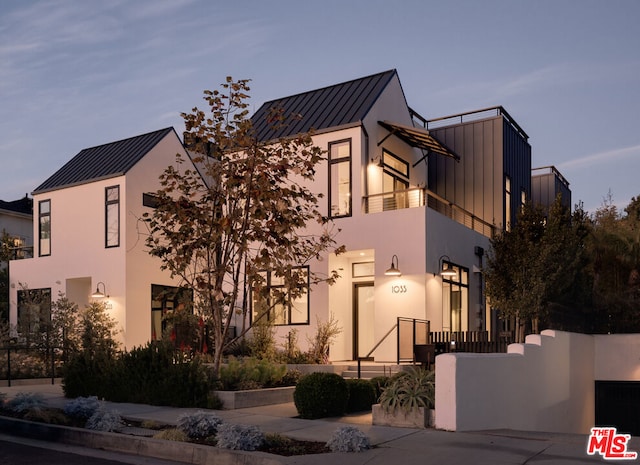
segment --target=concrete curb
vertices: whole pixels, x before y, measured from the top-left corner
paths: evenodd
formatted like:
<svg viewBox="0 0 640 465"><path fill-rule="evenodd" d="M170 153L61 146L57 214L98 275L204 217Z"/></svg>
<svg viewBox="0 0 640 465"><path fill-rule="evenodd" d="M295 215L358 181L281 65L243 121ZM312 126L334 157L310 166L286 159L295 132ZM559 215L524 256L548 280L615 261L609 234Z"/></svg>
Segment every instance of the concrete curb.
<svg viewBox="0 0 640 465"><path fill-rule="evenodd" d="M232 451L204 445L124 435L116 433L100 432L79 428L47 424L0 416L0 432L9 435L49 441L140 456L169 460L197 465L278 465L286 463L286 457L281 457L261 452Z"/></svg>

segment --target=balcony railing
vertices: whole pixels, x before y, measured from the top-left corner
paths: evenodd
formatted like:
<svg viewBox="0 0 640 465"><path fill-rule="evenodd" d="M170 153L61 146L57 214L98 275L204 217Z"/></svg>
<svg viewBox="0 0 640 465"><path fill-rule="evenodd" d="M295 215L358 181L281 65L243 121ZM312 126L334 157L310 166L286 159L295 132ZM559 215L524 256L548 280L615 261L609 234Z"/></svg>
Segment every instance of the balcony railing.
<svg viewBox="0 0 640 465"><path fill-rule="evenodd" d="M409 189L372 195L363 197L363 211L368 214L386 211L427 206L432 209L463 225L480 233L487 237L492 237L495 231L495 227L491 224L477 217L470 212L452 203L432 192L424 188L413 188Z"/></svg>

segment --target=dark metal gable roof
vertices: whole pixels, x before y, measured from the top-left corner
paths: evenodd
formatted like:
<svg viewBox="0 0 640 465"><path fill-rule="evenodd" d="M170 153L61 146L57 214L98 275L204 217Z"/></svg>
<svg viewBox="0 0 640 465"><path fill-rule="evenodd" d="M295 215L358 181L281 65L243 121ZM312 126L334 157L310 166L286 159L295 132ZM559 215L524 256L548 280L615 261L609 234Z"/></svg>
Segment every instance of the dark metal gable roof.
<svg viewBox="0 0 640 465"><path fill-rule="evenodd" d="M171 127L118 141L82 150L61 168L34 190L34 194L98 180L123 175L139 161L169 133L175 130Z"/></svg>
<svg viewBox="0 0 640 465"><path fill-rule="evenodd" d="M259 141L268 141L283 137L287 137L306 132L312 129L316 131L352 124L362 121L389 82L396 74L396 70L390 70L384 72L327 87L279 99L264 103L251 118ZM286 117L285 124L275 129L268 120L270 112L275 109L281 109Z"/></svg>

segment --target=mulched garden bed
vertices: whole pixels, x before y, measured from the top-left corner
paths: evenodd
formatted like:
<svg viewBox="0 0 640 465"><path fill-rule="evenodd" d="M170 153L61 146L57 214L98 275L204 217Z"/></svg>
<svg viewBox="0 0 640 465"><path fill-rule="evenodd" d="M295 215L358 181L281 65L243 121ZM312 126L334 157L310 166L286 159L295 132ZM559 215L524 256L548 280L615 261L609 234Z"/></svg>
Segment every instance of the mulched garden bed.
<svg viewBox="0 0 640 465"><path fill-rule="evenodd" d="M324 442L298 440L277 434L265 434L265 444L258 450L264 452L282 456L290 456L327 453L331 452ZM24 412L15 412L11 410L0 408L0 416L50 424L83 428L86 422L65 415L61 409L45 408ZM122 434L149 437L153 436L152 432L158 432L175 428L175 426L151 421L142 421L123 418L123 429L115 432ZM205 445L215 446L215 441L207 440L189 442Z"/></svg>

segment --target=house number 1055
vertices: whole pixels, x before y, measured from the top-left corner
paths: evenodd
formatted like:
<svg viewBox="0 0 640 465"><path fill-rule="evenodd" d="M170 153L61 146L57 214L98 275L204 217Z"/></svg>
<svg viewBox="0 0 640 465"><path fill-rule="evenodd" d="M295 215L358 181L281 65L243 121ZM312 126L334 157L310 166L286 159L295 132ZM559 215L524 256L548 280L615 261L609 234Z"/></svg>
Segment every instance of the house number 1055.
<svg viewBox="0 0 640 465"><path fill-rule="evenodd" d="M406 293L407 291L407 286L405 285L393 285L392 288L392 293L395 294Z"/></svg>

